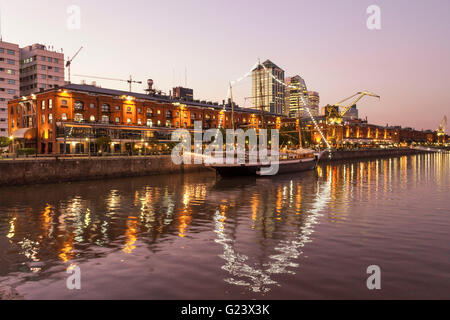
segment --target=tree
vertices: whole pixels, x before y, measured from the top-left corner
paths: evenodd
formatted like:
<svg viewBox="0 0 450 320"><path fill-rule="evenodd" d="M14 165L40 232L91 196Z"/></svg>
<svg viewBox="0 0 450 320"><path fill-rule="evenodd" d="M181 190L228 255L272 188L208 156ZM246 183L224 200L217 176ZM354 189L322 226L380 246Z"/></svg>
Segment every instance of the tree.
<svg viewBox="0 0 450 320"><path fill-rule="evenodd" d="M0 148L8 147L11 143L12 142L9 138L5 137L0 137Z"/></svg>
<svg viewBox="0 0 450 320"><path fill-rule="evenodd" d="M95 141L95 142L97 145L99 150L102 151L107 151L107 148L111 142L111 140L109 136L101 136L103 137L98 137Z"/></svg>

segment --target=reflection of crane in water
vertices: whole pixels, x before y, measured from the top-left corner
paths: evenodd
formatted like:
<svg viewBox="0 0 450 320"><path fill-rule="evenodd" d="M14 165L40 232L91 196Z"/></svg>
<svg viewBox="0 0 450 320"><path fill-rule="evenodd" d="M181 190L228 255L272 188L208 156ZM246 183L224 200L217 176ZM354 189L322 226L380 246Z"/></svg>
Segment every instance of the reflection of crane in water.
<svg viewBox="0 0 450 320"><path fill-rule="evenodd" d="M215 232L217 235L215 242L223 246L224 251L221 256L226 262L222 268L231 274L230 278L224 280L231 284L248 287L254 292L266 292L270 291L270 286L278 283L270 277L274 274L295 273L288 269L299 265L294 262L302 253L301 249L306 243L311 241L310 236L314 230L314 225L318 223L318 219L324 214L322 212L329 200L331 188L331 179L326 182L321 187L317 181L318 186L315 200L312 204L312 209L305 215L305 219L300 229L292 240L282 240L275 249L278 253L269 257L271 261L262 265L260 268L253 267L247 263L249 257L236 251L234 247L235 241L226 236L225 229L225 221L226 217L219 212L221 211L216 211L214 218L215 222Z"/></svg>

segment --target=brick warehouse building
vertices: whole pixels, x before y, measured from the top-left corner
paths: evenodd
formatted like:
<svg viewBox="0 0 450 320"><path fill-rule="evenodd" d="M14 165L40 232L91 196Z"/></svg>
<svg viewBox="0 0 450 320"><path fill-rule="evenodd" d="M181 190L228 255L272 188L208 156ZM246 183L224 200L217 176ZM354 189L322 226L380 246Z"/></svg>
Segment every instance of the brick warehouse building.
<svg viewBox="0 0 450 320"><path fill-rule="evenodd" d="M89 85L69 84L12 100L8 103L9 121L9 128L13 141L13 150L24 148L36 148L39 154L80 154L99 151L94 141L99 137L107 136L112 140L107 152L118 153L128 153L136 149L145 149L156 141L168 141L173 130L177 128L193 129L194 121L202 121L203 129L222 127L231 128L231 106L225 108L217 103L203 103L179 100L168 96L141 94L101 88ZM236 127L256 127L260 122L260 114L258 110L235 107L234 120ZM292 119L265 113L265 121L269 127L280 127L283 122L287 122Z"/></svg>

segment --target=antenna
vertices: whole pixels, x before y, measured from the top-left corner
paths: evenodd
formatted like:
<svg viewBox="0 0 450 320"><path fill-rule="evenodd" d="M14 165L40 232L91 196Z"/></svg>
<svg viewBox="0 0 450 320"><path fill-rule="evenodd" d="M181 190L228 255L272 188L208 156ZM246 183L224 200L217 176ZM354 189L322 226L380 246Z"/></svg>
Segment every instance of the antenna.
<svg viewBox="0 0 450 320"><path fill-rule="evenodd" d="M0 41L4 41L2 39L2 11L0 6Z"/></svg>

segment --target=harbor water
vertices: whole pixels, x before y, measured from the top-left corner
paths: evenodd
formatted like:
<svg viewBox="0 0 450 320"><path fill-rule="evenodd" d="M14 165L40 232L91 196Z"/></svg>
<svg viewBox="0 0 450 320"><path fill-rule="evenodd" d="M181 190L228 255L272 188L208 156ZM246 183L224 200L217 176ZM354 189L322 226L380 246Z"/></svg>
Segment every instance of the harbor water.
<svg viewBox="0 0 450 320"><path fill-rule="evenodd" d="M422 154L392 158L322 164L314 171L260 178L219 179L211 172L179 175L167 175L0 188L0 288L11 288L25 299L351 299L450 298L450 154ZM368 266L379 266L381 289L371 290L367 288ZM68 289L68 277L76 266L80 272L81 289Z"/></svg>

